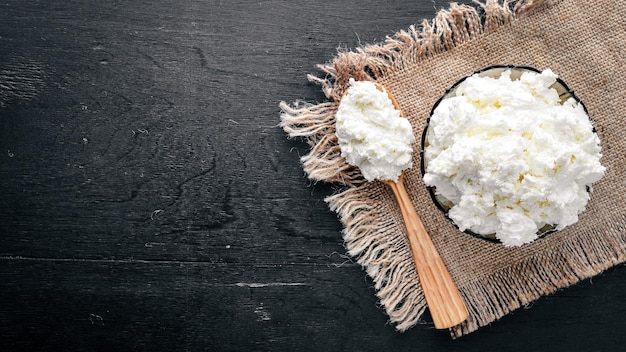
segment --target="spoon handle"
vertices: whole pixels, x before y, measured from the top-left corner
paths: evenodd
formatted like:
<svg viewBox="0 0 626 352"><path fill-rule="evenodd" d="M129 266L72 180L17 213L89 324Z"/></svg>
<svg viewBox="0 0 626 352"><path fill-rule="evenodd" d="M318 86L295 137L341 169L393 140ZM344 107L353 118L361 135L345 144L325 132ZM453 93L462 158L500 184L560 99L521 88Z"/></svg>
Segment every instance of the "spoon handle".
<svg viewBox="0 0 626 352"><path fill-rule="evenodd" d="M402 175L397 182L385 181L392 189L401 210L405 224L412 254L420 281L434 324L437 329L446 329L457 325L466 320L469 314L462 298L446 267L411 202L403 182Z"/></svg>

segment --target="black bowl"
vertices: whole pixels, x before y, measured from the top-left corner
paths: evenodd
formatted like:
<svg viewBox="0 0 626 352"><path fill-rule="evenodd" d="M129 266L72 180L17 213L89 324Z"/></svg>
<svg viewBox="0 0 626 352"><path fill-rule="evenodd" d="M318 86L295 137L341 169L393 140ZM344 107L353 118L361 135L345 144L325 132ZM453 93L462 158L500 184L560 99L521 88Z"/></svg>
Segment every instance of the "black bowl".
<svg viewBox="0 0 626 352"><path fill-rule="evenodd" d="M420 166L422 176L424 175L428 162L424 157L424 150L426 146L427 136L429 129L430 119L436 109L442 100L454 94L459 85L468 78L476 74L489 77L497 78L501 76L502 72L511 69L511 80L518 80L523 72L528 71L541 73L541 70L528 66L504 65L491 65L462 78L451 86L437 101L434 105L427 120L421 139ZM570 98L574 98L583 108L586 114L589 115L585 106L574 93L559 77L556 81L550 88L556 89L562 103ZM437 195L435 187L427 187L433 201L436 205L446 216L451 221L452 221L448 216L448 211L454 204L441 195ZM548 234L556 231L556 225L547 224L538 231L538 237L543 237ZM493 234L482 235L466 230L464 232L470 235L493 242L500 242Z"/></svg>

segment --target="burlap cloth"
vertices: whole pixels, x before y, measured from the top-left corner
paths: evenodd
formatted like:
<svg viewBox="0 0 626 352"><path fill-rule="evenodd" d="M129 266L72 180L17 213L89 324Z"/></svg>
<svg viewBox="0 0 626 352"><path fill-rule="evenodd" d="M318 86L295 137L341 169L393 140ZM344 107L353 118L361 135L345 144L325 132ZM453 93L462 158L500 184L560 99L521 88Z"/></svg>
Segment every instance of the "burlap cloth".
<svg viewBox="0 0 626 352"><path fill-rule="evenodd" d="M619 0L488 1L475 7L452 4L449 9L443 10L433 20L397 33L384 43L340 53L331 64L319 66L326 76L309 78L320 83L330 101L320 104L282 104L282 127L291 137L304 137L312 147L310 153L302 158L303 167L311 179L344 184L341 191L327 199L330 207L337 212L345 227L343 234L348 253L357 259L374 281L377 294L389 317L398 330L404 331L418 322L426 307L405 234L403 221L392 192L381 182L364 182L360 172L348 166L340 155L334 131L334 114L349 78L376 80L391 92L412 124L415 135L420 139L427 118L434 103L454 82L478 69L495 64L527 65L541 69L550 68L559 75L585 104L600 136L603 153L602 163L607 169L605 177L594 185L591 200L577 223L525 246L510 248L460 232L433 203L423 183L419 166L406 173L405 182L413 202L459 289L470 312L469 320L450 330L454 338L469 333L540 297L594 275L626 260L626 166L626 103L626 6ZM420 165L420 146L417 142L414 149L414 165Z"/></svg>

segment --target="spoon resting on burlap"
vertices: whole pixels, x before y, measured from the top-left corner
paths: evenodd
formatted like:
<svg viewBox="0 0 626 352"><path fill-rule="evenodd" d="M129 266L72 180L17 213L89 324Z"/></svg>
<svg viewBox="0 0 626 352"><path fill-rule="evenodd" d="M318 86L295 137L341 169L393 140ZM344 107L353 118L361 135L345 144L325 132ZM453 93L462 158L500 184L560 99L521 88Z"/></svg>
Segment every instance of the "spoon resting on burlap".
<svg viewBox="0 0 626 352"><path fill-rule="evenodd" d="M443 261L426 230L412 203L404 185L404 169L396 169L387 174L386 169L394 169L395 164L383 169L382 174L371 168L371 163L367 156L379 157L386 151L369 150L358 157L350 157L349 153L360 147L358 144L371 137L360 131L351 136L354 146L346 144L342 145L342 134L351 127L359 128L358 121L346 121L340 118L340 114L345 115L349 108L342 109L341 104L337 114L337 132L342 150L342 155L348 155L347 159L350 164L360 167L363 174L370 181L377 179L382 181L392 189L402 214L406 229L412 255L428 307L436 329L446 329L457 325L466 320L469 314L462 298ZM372 87L366 87L361 84L371 84L371 82L356 82L351 79L351 88L358 84L365 88L364 92L355 93L357 97L351 97L351 101L357 98L356 108L351 111L363 114L367 111L379 112L375 109L371 107L382 104L380 95L370 102L365 97L368 88L370 93L377 94L377 90L386 94L388 98L384 104L390 100L397 117L402 117L402 112L395 98L380 85L375 83L372 93ZM378 142L382 147L397 142L380 136L375 136L387 141ZM371 125L383 127L384 123L379 119ZM405 131L413 138L412 131ZM392 156L399 154L395 152L388 154ZM411 148L408 157L410 159Z"/></svg>

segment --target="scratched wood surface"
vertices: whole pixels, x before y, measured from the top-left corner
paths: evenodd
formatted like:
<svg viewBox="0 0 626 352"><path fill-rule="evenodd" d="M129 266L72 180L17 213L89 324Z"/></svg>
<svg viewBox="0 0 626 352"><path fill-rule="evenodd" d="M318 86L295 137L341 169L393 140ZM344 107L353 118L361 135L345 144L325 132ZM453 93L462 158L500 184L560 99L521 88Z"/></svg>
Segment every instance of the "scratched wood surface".
<svg viewBox="0 0 626 352"><path fill-rule="evenodd" d="M280 100L323 101L320 89L305 80L316 64L330 60L336 51L383 40L385 36L434 15L447 1L342 1L25 1L8 0L0 3L0 350L5 351L357 351L614 350L625 342L626 270L621 266L533 304L461 340L452 341L446 332L434 330L427 321L403 334L395 332L377 302L372 284L360 267L344 255L338 218L328 210L323 198L333 192L333 185L311 184L304 176L297 158L308 150L302 142L289 140L278 127Z"/></svg>

